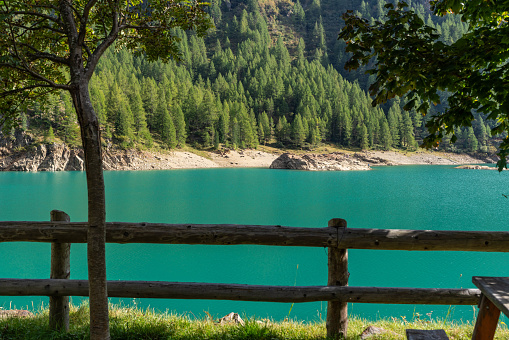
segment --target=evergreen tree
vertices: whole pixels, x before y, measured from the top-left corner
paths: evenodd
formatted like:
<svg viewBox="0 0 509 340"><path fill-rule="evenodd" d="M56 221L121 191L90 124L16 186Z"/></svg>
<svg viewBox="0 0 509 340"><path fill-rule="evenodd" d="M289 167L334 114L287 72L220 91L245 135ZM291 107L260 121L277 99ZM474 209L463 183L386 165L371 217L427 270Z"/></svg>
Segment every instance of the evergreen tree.
<svg viewBox="0 0 509 340"><path fill-rule="evenodd" d="M130 101L130 105L133 116L133 128L136 134L138 141L143 142L150 146L152 145L152 138L148 129L145 111L143 107L143 103L139 92L136 92L131 96L132 100Z"/></svg>
<svg viewBox="0 0 509 340"><path fill-rule="evenodd" d="M363 150L365 150L369 148L368 130L367 129L366 125L363 123L362 123L359 128L359 147Z"/></svg>
<svg viewBox="0 0 509 340"><path fill-rule="evenodd" d="M129 148L134 146L133 120L133 116L128 102L126 98L121 98L121 101L119 105L119 111L116 116L114 125L115 129L114 137L119 141L122 148Z"/></svg>
<svg viewBox="0 0 509 340"><path fill-rule="evenodd" d="M240 144L240 129L238 121L236 117L234 117L232 123L232 145L235 150Z"/></svg>
<svg viewBox="0 0 509 340"><path fill-rule="evenodd" d="M174 113L173 118L174 122L174 126L176 133L176 145L180 148L184 146L186 141L187 136L186 131L186 126L185 122L184 115L180 107L181 106L177 106Z"/></svg>
<svg viewBox="0 0 509 340"><path fill-rule="evenodd" d="M176 130L172 119L168 111L166 110L162 117L162 121L161 126L162 126L161 133L161 138L168 148L171 149L175 148L177 145L177 139Z"/></svg>
<svg viewBox="0 0 509 340"><path fill-rule="evenodd" d="M299 0L297 0L295 4L294 5L293 14L294 12L294 20L297 25L301 26L305 26L305 13L303 8Z"/></svg>
<svg viewBox="0 0 509 340"><path fill-rule="evenodd" d="M384 150L389 150L393 144L391 135L389 125L386 119L384 119L382 124L381 131L381 135L380 142Z"/></svg>
<svg viewBox="0 0 509 340"><path fill-rule="evenodd" d="M261 143L265 144L265 140L264 129L262 124L261 121L258 124L258 133L259 143Z"/></svg>
<svg viewBox="0 0 509 340"><path fill-rule="evenodd" d="M401 136L401 142L402 146L409 148L414 148L415 146L415 142L413 129L413 125L410 117L407 111L403 111L402 116L401 128L400 132Z"/></svg>
<svg viewBox="0 0 509 340"><path fill-rule="evenodd" d="M473 127L469 127L464 130L465 142L465 150L469 152L475 152L479 149L479 144L477 139L474 133Z"/></svg>
<svg viewBox="0 0 509 340"><path fill-rule="evenodd" d="M46 134L45 139L45 143L53 143L55 139L54 131L53 130L52 126L50 126Z"/></svg>
<svg viewBox="0 0 509 340"><path fill-rule="evenodd" d="M263 132L263 143L265 144L271 140L272 138L272 131L270 121L266 112L262 112L260 116L260 122Z"/></svg>
<svg viewBox="0 0 509 340"><path fill-rule="evenodd" d="M394 103L389 110L388 114L388 118L387 118L391 134L391 137L393 144L394 147L399 147L400 145L400 122L402 118L401 117L401 111L399 107L400 106L395 103Z"/></svg>
<svg viewBox="0 0 509 340"><path fill-rule="evenodd" d="M301 117L298 113L294 119L291 126L291 138L293 143L300 147L302 147L307 136L306 135L303 125Z"/></svg>
<svg viewBox="0 0 509 340"><path fill-rule="evenodd" d="M156 107L155 111L152 117L151 123L151 127L160 134L162 135L164 129L163 124L164 117L169 114L167 103L165 99L165 96L164 91L159 91L159 100Z"/></svg>
<svg viewBox="0 0 509 340"><path fill-rule="evenodd" d="M285 116L282 116L278 121L278 122L276 126L276 137L278 144L282 146L286 144L289 140L290 136L289 131L289 127L288 129L289 124L287 121Z"/></svg>

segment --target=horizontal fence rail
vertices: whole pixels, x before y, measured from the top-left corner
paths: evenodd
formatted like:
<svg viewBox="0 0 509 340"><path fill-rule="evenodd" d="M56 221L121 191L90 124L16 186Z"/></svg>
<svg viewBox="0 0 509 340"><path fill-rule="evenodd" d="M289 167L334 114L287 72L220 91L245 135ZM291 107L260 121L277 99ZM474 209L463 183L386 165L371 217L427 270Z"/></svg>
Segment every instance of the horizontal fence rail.
<svg viewBox="0 0 509 340"><path fill-rule="evenodd" d="M338 301L354 303L403 304L463 305L477 305L480 298L480 291L476 289L398 288L331 286L275 286L231 284L192 283L149 281L107 281L108 297L145 298L187 299L220 300L258 301L273 302L291 302ZM0 279L0 295L5 296L88 296L88 281L84 280L42 279Z"/></svg>
<svg viewBox="0 0 509 340"><path fill-rule="evenodd" d="M432 230L370 229L348 228L345 219L331 219L326 228L301 228L276 225L190 224L137 223L109 222L106 228L106 242L123 244L138 243L220 245L257 245L280 246L322 247L328 248L328 271L327 286L270 286L217 283L198 283L143 281L107 281L108 297L258 301L296 303L302 302L327 301L327 315L326 320L327 336L333 338L346 336L348 322L347 303L455 305L477 305L481 294L478 289L400 288L372 287L348 287L348 249L427 251L454 251L509 252L509 232ZM75 243L87 243L88 224L84 222L70 222L69 216L61 211L53 210L50 222L0 222L0 242L52 242L51 279L0 279L0 296L50 296L50 327L54 329L69 329L68 296L89 296L88 280L70 280L70 244Z"/></svg>
<svg viewBox="0 0 509 340"><path fill-rule="evenodd" d="M430 230L372 229L354 228L303 228L280 226L205 224L173 224L108 222L106 233L106 241L110 243L145 243L178 244L229 245L241 245L245 244L256 245L322 247L334 247L345 249L406 250L413 251L468 251L491 252L509 252L509 232L470 231ZM87 243L87 223L79 222L15 222L0 222L0 242L48 242L71 243Z"/></svg>

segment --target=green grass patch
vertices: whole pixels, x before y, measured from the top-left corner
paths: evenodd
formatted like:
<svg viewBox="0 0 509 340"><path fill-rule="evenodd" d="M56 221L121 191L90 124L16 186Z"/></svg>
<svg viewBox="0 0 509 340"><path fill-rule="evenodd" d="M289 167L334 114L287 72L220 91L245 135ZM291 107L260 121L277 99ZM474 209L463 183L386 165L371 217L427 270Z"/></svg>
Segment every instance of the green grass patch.
<svg viewBox="0 0 509 340"><path fill-rule="evenodd" d="M265 319L261 320L251 319L245 321L245 325L231 324L221 325L210 319L196 319L186 315L178 315L170 313L158 313L150 309L144 310L134 307L111 306L110 315L110 330L112 339L132 340L149 339L153 340L166 339L184 340L199 339L226 339L230 340L251 339L269 340L282 339L326 339L326 330L324 322L303 322L295 320L277 322ZM43 309L35 313L34 317L20 318L0 318L0 340L15 339L31 340L36 339L88 339L89 327L88 323L89 311L87 304L78 307L72 306L70 314L70 331L66 333L48 330L48 309ZM360 339L360 334L369 326L383 328L387 332L367 338L373 340L394 340L405 339L405 329L444 329L450 338L455 340L470 339L473 329L473 322L459 323L436 320L429 318L425 320L417 318L411 321L401 318L394 318L372 321L354 317L349 319L348 340L355 340ZM500 340L509 338L509 331L505 323L500 323L495 339Z"/></svg>

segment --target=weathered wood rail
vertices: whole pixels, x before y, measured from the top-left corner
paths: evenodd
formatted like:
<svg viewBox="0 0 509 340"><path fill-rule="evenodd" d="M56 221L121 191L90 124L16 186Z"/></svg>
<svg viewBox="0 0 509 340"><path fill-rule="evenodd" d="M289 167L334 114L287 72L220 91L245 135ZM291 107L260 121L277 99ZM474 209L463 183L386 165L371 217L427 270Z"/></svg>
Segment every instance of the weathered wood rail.
<svg viewBox="0 0 509 340"><path fill-rule="evenodd" d="M183 224L135 223L107 222L106 242L123 244L132 243L186 244L221 245L258 245L320 247L335 247L343 249L364 249L426 251L468 251L491 252L509 252L509 232L470 231L429 230L371 229L353 228L342 230L333 227L321 228L301 228L276 225L272 226L211 224L212 225ZM14 222L0 222L0 242L41 242L86 243L87 236L87 224L83 222Z"/></svg>
<svg viewBox="0 0 509 340"><path fill-rule="evenodd" d="M509 232L408 230L382 229L348 229L343 219L331 219L327 228L300 228L280 226L236 225L218 225L134 223L107 222L106 241L110 243L157 243L161 244L252 245L317 247L328 247L328 286L267 286L227 284L139 281L108 281L107 288L109 297L201 299L282 302L297 302L328 301L327 318L327 335L331 337L344 337L347 329L347 303L466 305L478 305L480 292L476 289L392 288L370 287L348 287L348 249L368 249L422 251L458 251L509 252ZM54 328L68 328L68 306L65 299L69 296L88 296L88 282L84 280L69 280L68 254L67 250L71 243L85 243L87 239L87 223L70 222L66 213L52 211L52 222L0 222L0 242L52 242L52 258L51 279L0 279L0 296L49 296L54 303L50 305L50 325Z"/></svg>
<svg viewBox="0 0 509 340"><path fill-rule="evenodd" d="M348 303L407 304L463 305L477 305L480 296L478 289L446 289L359 287L339 286L276 286L233 284L202 283L166 282L154 281L108 281L108 297L143 298L192 299L246 301L283 302L293 302L298 303L320 301L336 301ZM0 296L88 296L88 280L42 279L0 279Z"/></svg>

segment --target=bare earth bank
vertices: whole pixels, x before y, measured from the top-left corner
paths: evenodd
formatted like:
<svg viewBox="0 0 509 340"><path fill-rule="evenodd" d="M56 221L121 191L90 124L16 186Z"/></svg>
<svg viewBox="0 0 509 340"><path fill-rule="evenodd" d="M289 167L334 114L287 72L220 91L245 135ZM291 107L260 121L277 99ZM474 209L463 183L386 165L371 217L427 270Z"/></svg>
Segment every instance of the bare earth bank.
<svg viewBox="0 0 509 340"><path fill-rule="evenodd" d="M202 152L203 156L184 151L174 151L166 153L159 153L144 151L124 151L111 153L106 153L105 161L107 170L142 170L165 169L206 168L224 167L269 168L273 162L281 156L280 154L266 152L258 150L227 150L219 152ZM485 158L481 160L465 154L460 154L424 151L409 153L390 151L370 151L358 153L340 152L322 155L329 163L331 159L339 163L341 158L351 159L355 162L349 166L333 169L338 170L362 170L367 169L374 165L408 165L412 164L449 165L493 163L493 161ZM319 161L321 155L310 154Z"/></svg>
<svg viewBox="0 0 509 340"><path fill-rule="evenodd" d="M198 155L191 152L181 151L175 151L164 153L160 153L145 151L119 151L106 153L105 161L107 170L142 170L165 169L203 168L226 167L238 167L269 168L274 161L282 155L258 150L228 150L219 152L203 152ZM343 153L327 154L323 157L330 161L330 155L336 155L332 158L339 158L337 154L341 155L350 159L355 159L357 166L347 167L340 170L359 170L374 165L407 165L414 164L447 165L475 164L490 163L494 161L485 158L481 160L465 154L458 154L426 151L410 152L406 153L393 151L369 151L356 153L347 152ZM321 155L311 155L319 159ZM380 160L375 163L376 158Z"/></svg>

